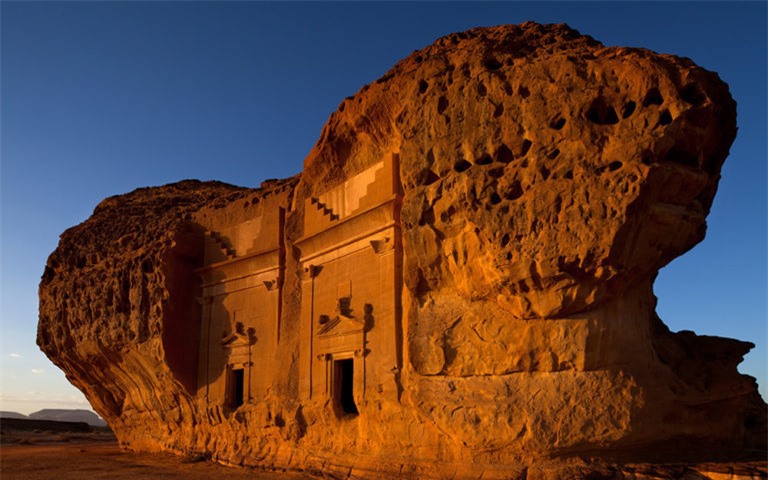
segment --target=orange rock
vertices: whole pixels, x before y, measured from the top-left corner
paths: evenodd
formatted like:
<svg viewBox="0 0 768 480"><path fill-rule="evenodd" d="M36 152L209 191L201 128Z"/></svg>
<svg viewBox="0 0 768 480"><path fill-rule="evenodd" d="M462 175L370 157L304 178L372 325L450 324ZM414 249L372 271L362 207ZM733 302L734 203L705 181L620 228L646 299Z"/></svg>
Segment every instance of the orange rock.
<svg viewBox="0 0 768 480"><path fill-rule="evenodd" d="M363 478L419 477L550 478L619 472L605 463L751 459L766 452L766 408L751 377L739 375L736 366L753 345L735 340L670 332L656 315L652 283L659 269L703 239L721 167L736 133L735 104L722 80L688 60L639 49L607 48L564 25L524 24L453 33L398 63L388 74L343 102L328 121L300 176L251 189L191 181L140 190L102 202L89 220L67 231L49 260L40 288L39 346L85 394L126 446L135 449L204 453L223 463L299 469ZM602 459L600 463L577 463L584 456Z"/></svg>

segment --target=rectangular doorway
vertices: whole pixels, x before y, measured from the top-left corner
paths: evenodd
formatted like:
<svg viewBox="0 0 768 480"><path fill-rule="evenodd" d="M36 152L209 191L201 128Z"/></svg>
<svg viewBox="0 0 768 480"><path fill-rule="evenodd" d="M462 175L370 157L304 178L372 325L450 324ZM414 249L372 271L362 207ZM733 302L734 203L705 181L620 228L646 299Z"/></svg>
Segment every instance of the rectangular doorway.
<svg viewBox="0 0 768 480"><path fill-rule="evenodd" d="M358 415L359 412L354 399L354 359L346 359L334 360L333 365L333 383L334 403L338 411L344 415Z"/></svg>
<svg viewBox="0 0 768 480"><path fill-rule="evenodd" d="M240 368L231 370L230 393L230 406L233 408L237 408L244 403L244 379L245 381L244 373L244 369Z"/></svg>

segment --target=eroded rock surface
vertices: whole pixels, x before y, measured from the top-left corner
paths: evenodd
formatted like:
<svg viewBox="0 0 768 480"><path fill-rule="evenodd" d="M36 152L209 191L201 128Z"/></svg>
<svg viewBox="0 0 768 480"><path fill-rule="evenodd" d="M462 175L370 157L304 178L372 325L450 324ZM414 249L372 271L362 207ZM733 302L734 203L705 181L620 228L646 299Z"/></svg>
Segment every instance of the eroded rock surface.
<svg viewBox="0 0 768 480"><path fill-rule="evenodd" d="M765 455L766 408L752 378L738 374L736 366L753 345L742 341L670 332L656 315L652 283L659 269L703 239L722 164L736 133L735 104L721 79L684 59L640 49L609 48L565 26L528 23L451 34L398 63L383 77L342 102L330 118L298 177L252 188L188 181L105 199L86 222L65 232L41 280L39 344L130 448L206 454L223 463L300 468L339 476L447 478L548 478L588 476L590 467L567 470L574 459L585 456L608 462L651 462L755 459Z"/></svg>

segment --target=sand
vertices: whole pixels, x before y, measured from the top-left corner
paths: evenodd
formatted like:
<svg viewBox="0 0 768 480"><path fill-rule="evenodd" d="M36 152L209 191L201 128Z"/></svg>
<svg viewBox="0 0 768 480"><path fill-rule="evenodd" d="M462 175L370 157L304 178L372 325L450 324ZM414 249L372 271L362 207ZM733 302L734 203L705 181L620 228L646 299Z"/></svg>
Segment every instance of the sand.
<svg viewBox="0 0 768 480"><path fill-rule="evenodd" d="M91 440L62 443L14 444L4 443L0 449L0 479L5 480L97 480L102 479L119 480L162 479L205 480L217 479L238 480L242 479L257 480L299 480L316 478L309 475L227 467L204 461L195 462L174 455L133 453L122 451L114 441L95 441Z"/></svg>

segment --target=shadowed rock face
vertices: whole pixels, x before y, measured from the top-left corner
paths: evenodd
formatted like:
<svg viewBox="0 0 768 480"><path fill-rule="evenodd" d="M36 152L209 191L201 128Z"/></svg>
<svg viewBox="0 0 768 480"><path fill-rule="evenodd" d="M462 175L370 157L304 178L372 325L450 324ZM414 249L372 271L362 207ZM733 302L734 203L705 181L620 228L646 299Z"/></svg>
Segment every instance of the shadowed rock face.
<svg viewBox="0 0 768 480"><path fill-rule="evenodd" d="M703 239L722 164L736 133L735 104L720 78L685 59L639 49L609 48L564 26L528 23L452 34L399 62L383 77L342 102L329 119L300 176L251 189L191 181L136 191L102 201L88 221L65 232L48 262L40 287L39 345L109 422L123 443L135 449L205 452L226 463L303 468L363 476L524 476L526 468L549 459L590 455L612 461L714 460L754 456L765 449L765 407L752 378L737 374L736 366L753 345L734 340L670 332L656 315L652 284L659 269ZM221 314L204 302L253 272L234 268L247 260L279 273L262 282L274 294L248 311L222 301ZM347 264L342 261L361 240L379 255ZM233 357L270 348L241 373ZM273 301L274 330L257 311ZM337 350L359 336L363 343L346 357ZM347 375L341 366L355 370L355 383L333 383ZM213 341L216 315L222 315L220 340ZM274 246L256 248L269 230ZM320 308L335 301L335 314Z"/></svg>

